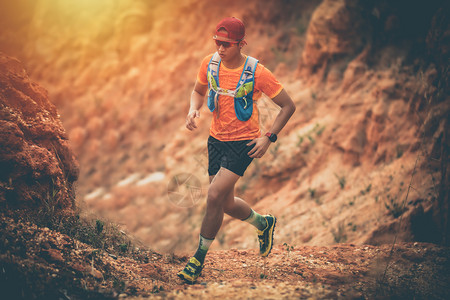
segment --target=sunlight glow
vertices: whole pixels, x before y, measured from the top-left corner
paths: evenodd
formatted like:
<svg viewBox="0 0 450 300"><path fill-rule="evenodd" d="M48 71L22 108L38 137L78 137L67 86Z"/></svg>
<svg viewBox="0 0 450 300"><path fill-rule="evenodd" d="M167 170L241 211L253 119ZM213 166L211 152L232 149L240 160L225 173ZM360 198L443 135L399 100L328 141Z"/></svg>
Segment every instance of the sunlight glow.
<svg viewBox="0 0 450 300"><path fill-rule="evenodd" d="M101 13L101 12L117 5L117 1L105 0L57 0L55 4L62 12L70 12L75 14L82 13L86 13L90 14Z"/></svg>
<svg viewBox="0 0 450 300"><path fill-rule="evenodd" d="M128 38L136 34L145 33L149 32L152 23L151 12L149 8L150 2L141 1L119 0L39 0L39 4L35 16L38 32L44 32L51 35L59 35L58 39L71 41L88 45L93 48L104 45L107 41L114 41L120 44L129 44Z"/></svg>

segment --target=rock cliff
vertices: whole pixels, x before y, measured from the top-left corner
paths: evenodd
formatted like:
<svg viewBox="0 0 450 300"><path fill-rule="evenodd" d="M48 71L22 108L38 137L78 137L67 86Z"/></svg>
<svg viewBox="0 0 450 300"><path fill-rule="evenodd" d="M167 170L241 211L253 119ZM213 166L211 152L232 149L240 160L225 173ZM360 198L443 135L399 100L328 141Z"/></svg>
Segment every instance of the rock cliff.
<svg viewBox="0 0 450 300"><path fill-rule="evenodd" d="M33 209L45 206L53 206L56 210L71 210L75 203L74 183L78 178L79 171L78 164L69 145L67 135L63 127L55 106L49 101L47 91L29 78L25 70L18 60L0 53L0 173L0 201L2 208L22 208Z"/></svg>

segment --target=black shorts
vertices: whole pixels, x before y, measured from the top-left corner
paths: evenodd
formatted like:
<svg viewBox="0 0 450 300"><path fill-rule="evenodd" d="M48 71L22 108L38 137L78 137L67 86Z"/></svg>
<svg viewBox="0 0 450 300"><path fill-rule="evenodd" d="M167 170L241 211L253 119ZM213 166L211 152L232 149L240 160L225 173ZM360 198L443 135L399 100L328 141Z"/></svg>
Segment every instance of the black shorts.
<svg viewBox="0 0 450 300"><path fill-rule="evenodd" d="M246 146L252 140L232 141L220 141L209 135L208 142L208 172L210 176L216 175L220 168L223 167L242 177L245 171L254 158L249 157L248 152L256 145Z"/></svg>

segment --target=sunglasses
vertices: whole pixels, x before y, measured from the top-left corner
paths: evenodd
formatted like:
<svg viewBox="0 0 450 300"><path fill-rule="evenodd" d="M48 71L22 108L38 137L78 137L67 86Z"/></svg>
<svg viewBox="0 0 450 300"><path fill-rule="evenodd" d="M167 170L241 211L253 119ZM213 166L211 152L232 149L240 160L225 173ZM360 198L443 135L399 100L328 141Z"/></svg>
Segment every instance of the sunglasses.
<svg viewBox="0 0 450 300"><path fill-rule="evenodd" d="M228 48L232 46L231 45L235 44L239 44L239 41L235 42L228 42L217 40L215 40L215 42L218 47L223 46L224 48Z"/></svg>

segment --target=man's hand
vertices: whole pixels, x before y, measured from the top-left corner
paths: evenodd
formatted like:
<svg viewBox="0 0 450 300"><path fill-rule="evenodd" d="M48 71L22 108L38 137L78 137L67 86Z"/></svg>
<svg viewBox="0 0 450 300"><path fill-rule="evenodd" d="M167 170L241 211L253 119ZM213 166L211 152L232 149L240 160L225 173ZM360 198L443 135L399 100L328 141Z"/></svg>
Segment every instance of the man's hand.
<svg viewBox="0 0 450 300"><path fill-rule="evenodd" d="M199 110L190 110L186 118L186 128L192 131L193 130L197 128L197 126L195 122L195 118L199 118L200 117L200 113Z"/></svg>
<svg viewBox="0 0 450 300"><path fill-rule="evenodd" d="M269 147L271 143L268 137L266 136L262 136L264 137L257 138L248 143L247 146L249 146L255 144L255 145L252 150L251 149L248 153L249 157L254 158L261 158L265 153Z"/></svg>

